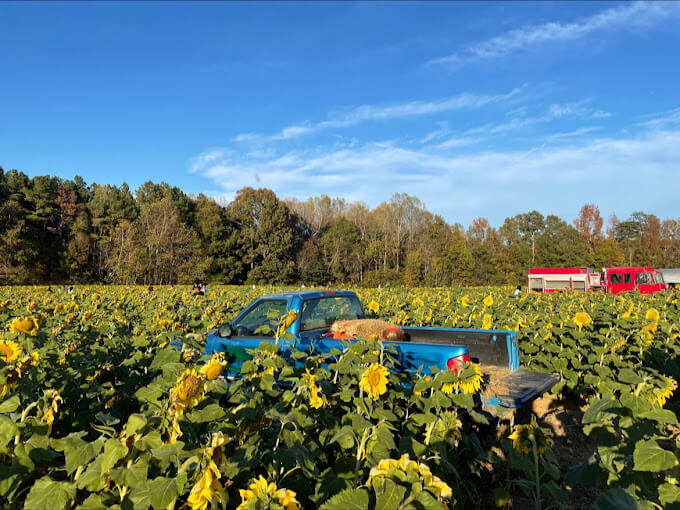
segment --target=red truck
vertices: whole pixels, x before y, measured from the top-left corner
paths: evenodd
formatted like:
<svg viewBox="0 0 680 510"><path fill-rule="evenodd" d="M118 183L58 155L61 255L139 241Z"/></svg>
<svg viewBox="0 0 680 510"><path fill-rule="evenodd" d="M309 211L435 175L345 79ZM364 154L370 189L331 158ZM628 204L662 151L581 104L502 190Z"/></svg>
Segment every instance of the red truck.
<svg viewBox="0 0 680 510"><path fill-rule="evenodd" d="M624 291L637 291L644 295L662 291L666 288L660 273L650 267L615 267L603 268L602 272L593 271L587 267L572 267L570 268L530 268L528 279L528 291L548 292L565 291L584 291L588 292L599 291L614 294Z"/></svg>

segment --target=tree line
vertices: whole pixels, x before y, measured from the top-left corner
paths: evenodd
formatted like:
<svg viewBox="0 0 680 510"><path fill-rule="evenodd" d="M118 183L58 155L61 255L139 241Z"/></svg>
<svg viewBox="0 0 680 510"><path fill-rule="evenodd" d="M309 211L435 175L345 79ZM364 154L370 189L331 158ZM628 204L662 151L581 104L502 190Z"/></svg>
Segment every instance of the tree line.
<svg viewBox="0 0 680 510"><path fill-rule="evenodd" d="M192 196L166 183L146 182L133 193L127 185L87 184L80 176L70 180L47 175L30 178L17 170L4 171L0 166L0 284L86 283L95 282L138 284L190 283L197 280L219 283L243 284L300 283L321 285L339 283L370 286L399 284L425 286L512 284L524 283L529 267L556 266L589 266L595 268L622 265L680 266L680 221L637 212L622 222L613 214L606 227L596 204L586 204L571 224L556 216L532 211L508 218L496 229L484 218L477 218L468 226L447 223L442 217L431 213L419 199L400 192L372 209L366 204L323 195L305 200L280 199L269 189L241 188L232 202L223 206L205 195Z"/></svg>

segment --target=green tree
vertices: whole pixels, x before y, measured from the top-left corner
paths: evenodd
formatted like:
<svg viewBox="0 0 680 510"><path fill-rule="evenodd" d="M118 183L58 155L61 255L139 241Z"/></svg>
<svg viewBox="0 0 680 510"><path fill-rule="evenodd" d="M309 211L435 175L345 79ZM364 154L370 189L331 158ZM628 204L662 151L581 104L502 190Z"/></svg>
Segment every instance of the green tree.
<svg viewBox="0 0 680 510"><path fill-rule="evenodd" d="M299 221L270 189L261 189L245 188L238 191L236 198L227 208L227 215L239 228L238 243L238 252L247 268L247 282L260 283L291 283L295 277L295 258L298 240L296 234Z"/></svg>

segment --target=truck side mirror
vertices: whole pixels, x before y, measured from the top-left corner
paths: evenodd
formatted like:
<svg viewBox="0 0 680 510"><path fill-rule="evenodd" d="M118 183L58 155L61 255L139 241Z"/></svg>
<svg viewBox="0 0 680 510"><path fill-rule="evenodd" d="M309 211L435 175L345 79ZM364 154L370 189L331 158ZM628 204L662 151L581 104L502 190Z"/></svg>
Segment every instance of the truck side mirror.
<svg viewBox="0 0 680 510"><path fill-rule="evenodd" d="M233 335L233 331L230 324L226 323L228 324L222 324L218 329L218 335L223 338L229 338Z"/></svg>

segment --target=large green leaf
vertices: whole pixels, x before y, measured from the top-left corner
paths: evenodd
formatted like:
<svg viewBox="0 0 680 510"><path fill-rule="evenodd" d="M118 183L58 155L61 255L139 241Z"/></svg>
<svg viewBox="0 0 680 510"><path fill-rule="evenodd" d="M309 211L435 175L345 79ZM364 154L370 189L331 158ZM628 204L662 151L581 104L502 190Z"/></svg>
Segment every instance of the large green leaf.
<svg viewBox="0 0 680 510"><path fill-rule="evenodd" d="M34 483L26 499L24 506L24 510L61 510L66 506L70 506L70 501L75 497L76 491L75 485L67 482L57 482L48 477L43 477Z"/></svg>
<svg viewBox="0 0 680 510"><path fill-rule="evenodd" d="M620 403L616 400L606 399L601 399L592 404L584 414L581 422L584 424L599 422L603 420L605 416L611 416L613 411L621 407Z"/></svg>
<svg viewBox="0 0 680 510"><path fill-rule="evenodd" d="M665 483L660 485L658 489L660 502L664 505L665 510L676 510L680 509L680 487L669 483Z"/></svg>
<svg viewBox="0 0 680 510"><path fill-rule="evenodd" d="M670 469L678 464L678 460L673 453L660 447L656 441L652 439L653 440L641 441L636 444L633 457L634 463L634 469L637 471L644 471L657 472Z"/></svg>
<svg viewBox="0 0 680 510"><path fill-rule="evenodd" d="M63 451L65 455L65 465L67 473L71 474L79 467L85 465L97 455L102 449L104 442L101 438L91 442L87 442L81 438L86 434L82 432L80 433L73 433L62 439L52 439L51 444L54 449L58 451Z"/></svg>
<svg viewBox="0 0 680 510"><path fill-rule="evenodd" d="M177 478L158 477L150 481L146 484L133 490L130 494L131 501L135 504L135 508L141 508L145 509L151 506L155 510L163 510L182 492L186 481L186 473L180 473Z"/></svg>
<svg viewBox="0 0 680 510"><path fill-rule="evenodd" d="M639 507L634 498L621 488L614 488L602 493L593 504L590 510L638 510Z"/></svg>
<svg viewBox="0 0 680 510"><path fill-rule="evenodd" d="M346 489L328 500L328 501L321 505L320 510L368 510L369 500L369 496L366 490L362 489Z"/></svg>

